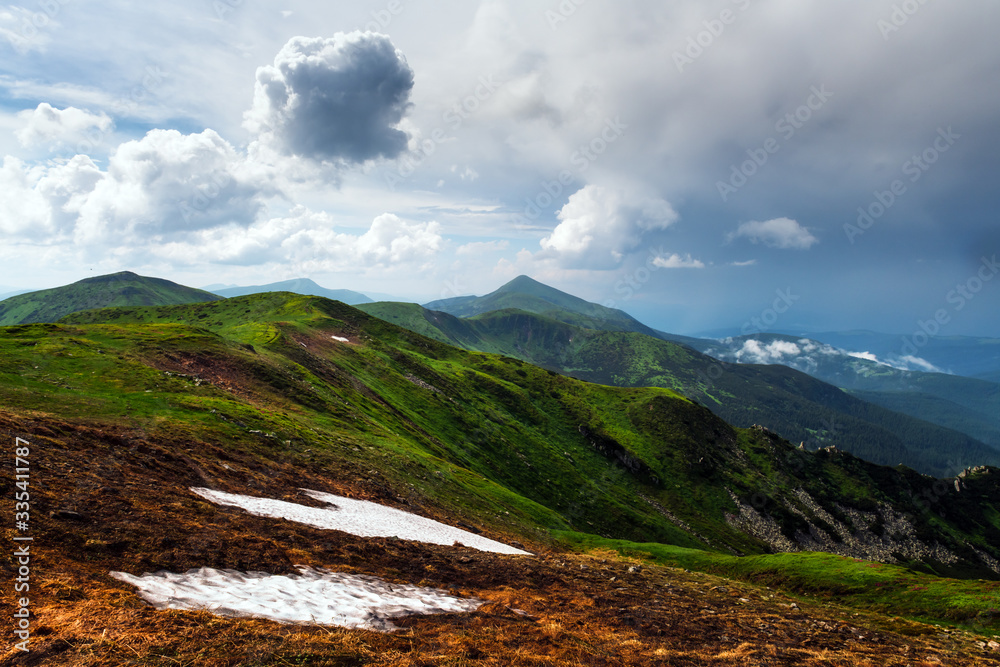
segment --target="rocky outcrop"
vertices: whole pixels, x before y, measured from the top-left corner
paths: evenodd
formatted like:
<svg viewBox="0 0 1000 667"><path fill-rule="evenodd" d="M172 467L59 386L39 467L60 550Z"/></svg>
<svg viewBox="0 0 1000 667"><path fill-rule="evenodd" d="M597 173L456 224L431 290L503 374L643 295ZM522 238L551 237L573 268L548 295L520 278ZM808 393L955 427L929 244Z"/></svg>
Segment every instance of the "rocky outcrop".
<svg viewBox="0 0 1000 667"><path fill-rule="evenodd" d="M880 503L876 512L865 512L843 505L836 505L836 511L847 518L851 525L838 519L820 505L802 488L794 491L795 501L779 501L779 506L784 510L802 519L808 528L795 531L793 535L786 535L778 521L774 517L752 505L742 501L730 490L730 495L737 507L739 513L726 515L727 524L765 543L777 552L818 551L855 558L888 563L911 561L934 562L951 565L959 562L960 558L954 552L938 543L928 543L918 538L916 529L911 518L895 510L886 503ZM992 569L998 564L982 560ZM874 530L877 526L882 526L881 535Z"/></svg>

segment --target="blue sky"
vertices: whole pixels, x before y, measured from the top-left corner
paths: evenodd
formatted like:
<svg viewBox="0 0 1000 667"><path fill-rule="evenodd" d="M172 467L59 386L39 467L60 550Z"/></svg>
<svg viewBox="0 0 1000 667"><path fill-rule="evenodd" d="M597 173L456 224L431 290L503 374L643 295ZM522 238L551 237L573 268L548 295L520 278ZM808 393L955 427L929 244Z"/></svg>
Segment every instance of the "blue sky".
<svg viewBox="0 0 1000 667"><path fill-rule="evenodd" d="M184 0L166 5L78 0L29 0L0 8L0 254L3 289L52 287L92 275L127 269L192 285L262 283L307 276L328 287L388 293L419 301L490 291L520 273L626 311L663 330L685 333L761 322L781 330L871 329L907 334L936 324L941 335L1000 335L1000 227L996 219L1000 100L994 72L1000 71L1000 6L984 2L734 0L675 2L570 0L314 2L302 1Z"/></svg>

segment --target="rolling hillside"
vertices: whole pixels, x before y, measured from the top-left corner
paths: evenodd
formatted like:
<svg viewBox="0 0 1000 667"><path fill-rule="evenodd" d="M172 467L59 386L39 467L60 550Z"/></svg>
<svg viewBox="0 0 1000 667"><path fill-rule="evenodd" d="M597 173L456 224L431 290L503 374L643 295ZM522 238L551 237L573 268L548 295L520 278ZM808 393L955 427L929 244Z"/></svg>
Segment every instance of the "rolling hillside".
<svg viewBox="0 0 1000 667"><path fill-rule="evenodd" d="M635 332L605 331L577 327L532 313L508 310L462 319L427 310L413 304L367 304L361 309L406 328L467 349L507 355L591 382L628 387L656 386L673 389L703 404L725 420L741 427L762 424L794 442L804 442L810 450L833 445L883 465L905 464L928 474L953 475L970 465L1000 464L1000 453L969 436L860 400L833 386L787 367L737 364L718 361L691 348Z"/></svg>
<svg viewBox="0 0 1000 667"><path fill-rule="evenodd" d="M157 278L144 277L130 272L122 272L85 279L63 287L32 292L12 297L0 302L0 326L39 322L54 322L64 316L77 311L103 307L172 305L220 300L220 296Z"/></svg>
<svg viewBox="0 0 1000 667"><path fill-rule="evenodd" d="M84 351L91 350L95 364L105 366L115 337L131 339L129 352L162 373L131 372L134 381L153 389L144 401L184 412L209 405L266 425L258 431L276 433L278 441L323 443L309 434L309 425L320 425L364 442L390 486L415 483L413 467L437 466L416 490L467 514L506 505L520 529L573 528L619 538L743 552L767 551L774 546L754 530L725 517L757 512L748 501L759 492L773 498L779 530L791 544L803 539L813 545L809 504L800 493L862 504L869 512L883 501L910 510L913 489L927 483L918 473L881 468L841 453L803 453L765 429L735 430L706 409L667 389L607 387L568 378L510 358L467 352L435 342L330 300L278 293L189 306L88 311L70 316L49 333L55 346L78 340L71 364L85 373ZM88 414L112 413L137 398L89 391ZM848 517L831 505L826 511L844 519L823 519L828 530ZM186 381L162 374L171 368L188 376ZM855 480L852 491L836 480L844 475ZM115 375L101 372L99 386L114 382ZM183 389L194 378L210 386ZM22 379L50 375L40 368ZM273 407L255 416L254 404ZM213 419L199 411L202 428ZM68 382L89 382L78 372ZM56 392L51 401L57 405L66 392ZM955 536L978 524L964 523ZM956 541L951 548L973 553ZM969 517L949 517L950 522L973 520Z"/></svg>
<svg viewBox="0 0 1000 667"><path fill-rule="evenodd" d="M123 664L433 664L443 652L490 664L652 664L664 657L695 664L743 665L794 641L798 664L906 664L914 656L970 666L990 650L980 638L1000 629L990 610L1000 606L1000 583L1000 560L1000 469L980 469L946 481L875 465L837 451L803 452L765 428L735 429L708 410L667 389L610 387L577 380L507 357L459 350L324 298L272 293L191 305L91 310L49 323L0 328L0 432L30 443L33 586L38 585L34 665ZM479 612L408 618L395 636L222 617L205 612L156 611L111 573L185 572L209 567L247 577L294 574L296 564L450 591L489 601ZM392 538L371 539L258 516L207 502L192 487L308 504L303 488L378 502L522 547L539 556L504 556ZM938 640L927 620L961 627L946 642ZM13 493L10 476L0 492ZM14 612L5 598L0 613Z"/></svg>

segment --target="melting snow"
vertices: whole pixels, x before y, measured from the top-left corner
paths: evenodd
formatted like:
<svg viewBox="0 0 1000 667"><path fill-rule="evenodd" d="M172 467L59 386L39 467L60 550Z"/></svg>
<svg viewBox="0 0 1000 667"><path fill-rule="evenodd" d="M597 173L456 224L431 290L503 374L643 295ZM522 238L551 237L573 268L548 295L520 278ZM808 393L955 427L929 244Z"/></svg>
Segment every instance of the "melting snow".
<svg viewBox="0 0 1000 667"><path fill-rule="evenodd" d="M239 507L254 515L272 518L282 518L324 529L338 530L362 537L391 537L441 545L452 545L456 543L482 551L516 555L530 555L530 553L430 519L371 502L347 498L312 490L302 489L306 494L315 499L330 504L325 508L316 508L280 500L226 493L205 488L191 488L193 492L214 503Z"/></svg>
<svg viewBox="0 0 1000 667"><path fill-rule="evenodd" d="M332 339L336 340L341 342L348 343L351 341L347 338L336 336L331 336Z"/></svg>
<svg viewBox="0 0 1000 667"><path fill-rule="evenodd" d="M185 575L166 572L136 576L120 572L111 572L112 577L137 587L144 599L158 609L206 610L218 615L263 618L285 623L310 623L376 630L386 632L398 629L388 619L418 614L473 612L484 603L480 600L456 598L436 589L389 583L376 577L345 574L299 567L301 575L272 575L265 573L204 568L189 570Z"/></svg>

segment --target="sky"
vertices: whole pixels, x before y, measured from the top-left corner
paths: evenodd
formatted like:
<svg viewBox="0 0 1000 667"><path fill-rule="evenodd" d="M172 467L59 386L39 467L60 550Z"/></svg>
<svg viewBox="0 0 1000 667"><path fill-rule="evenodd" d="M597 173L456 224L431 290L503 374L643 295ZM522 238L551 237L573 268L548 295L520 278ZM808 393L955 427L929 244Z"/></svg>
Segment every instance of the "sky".
<svg viewBox="0 0 1000 667"><path fill-rule="evenodd" d="M994 2L737 0L654 2L642 0L437 0L326 1L186 0L164 3L75 0L29 0L0 6L0 291L50 287L124 269L193 286L260 284L307 276L326 287L385 293L417 302L492 291L521 273L594 302L623 309L654 327L670 332L871 329L895 334L1000 336L1000 227L995 216L1000 158L999 5Z"/></svg>

